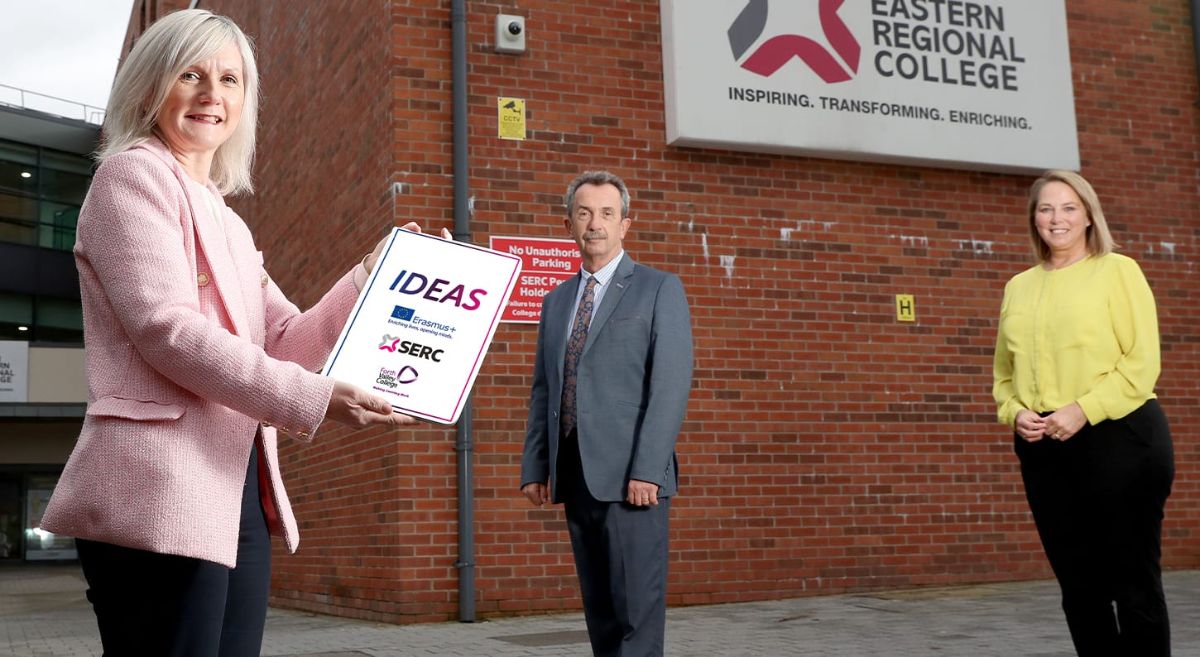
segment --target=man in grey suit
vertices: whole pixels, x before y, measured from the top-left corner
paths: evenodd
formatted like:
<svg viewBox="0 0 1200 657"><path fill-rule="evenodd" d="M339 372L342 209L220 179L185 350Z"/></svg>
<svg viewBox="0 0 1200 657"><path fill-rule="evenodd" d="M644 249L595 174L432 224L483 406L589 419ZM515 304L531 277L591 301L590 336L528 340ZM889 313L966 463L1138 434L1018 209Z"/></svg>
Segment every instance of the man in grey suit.
<svg viewBox="0 0 1200 657"><path fill-rule="evenodd" d="M675 442L686 410L693 365L690 317L683 287L677 276L637 264L623 251L622 242L630 225L628 189L620 178L605 171L587 172L572 181L567 190L565 226L580 248L583 270L544 297L541 315L521 478L523 494L535 505L563 502L581 588L588 631L595 656L629 657L662 656L664 648L669 505L678 488Z"/></svg>

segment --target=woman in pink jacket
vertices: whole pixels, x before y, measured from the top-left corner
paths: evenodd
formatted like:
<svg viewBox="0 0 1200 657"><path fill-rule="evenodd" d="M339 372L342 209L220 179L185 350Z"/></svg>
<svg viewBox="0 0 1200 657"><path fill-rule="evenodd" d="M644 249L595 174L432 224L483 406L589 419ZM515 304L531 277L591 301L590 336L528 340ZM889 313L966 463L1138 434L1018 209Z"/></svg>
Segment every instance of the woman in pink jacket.
<svg viewBox="0 0 1200 657"><path fill-rule="evenodd" d="M325 418L355 426L412 423L412 418L394 413L388 401L318 374L380 249L342 277L311 310L301 313L269 279L246 224L223 202L222 194L249 192L256 124L257 72L248 39L232 21L199 9L167 15L143 34L117 76L108 108L99 165L80 217L75 252L83 300L89 405L80 436L43 518L44 530L74 536L107 655L259 655L271 572L269 534L282 537L291 552L298 546L297 529L278 468L277 432L308 439Z"/></svg>

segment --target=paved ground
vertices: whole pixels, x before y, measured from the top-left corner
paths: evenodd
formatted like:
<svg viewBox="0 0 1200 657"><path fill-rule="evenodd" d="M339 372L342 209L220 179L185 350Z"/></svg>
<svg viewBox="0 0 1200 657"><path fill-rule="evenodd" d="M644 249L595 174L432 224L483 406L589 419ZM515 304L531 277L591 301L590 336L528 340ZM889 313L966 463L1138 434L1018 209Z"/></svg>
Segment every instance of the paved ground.
<svg viewBox="0 0 1200 657"><path fill-rule="evenodd" d="M1070 657L1073 653L1058 604L1057 585L1045 581L804 598L781 601L670 609L668 613L668 657L896 656L1013 657ZM270 612L262 655L269 657L386 657L439 656L466 657L590 656L580 614L479 622L391 626L274 609ZM0 657L97 656L101 654L93 617L84 596L84 583L76 566L0 568ZM1176 656L1200 655L1200 571L1178 571L1166 576Z"/></svg>

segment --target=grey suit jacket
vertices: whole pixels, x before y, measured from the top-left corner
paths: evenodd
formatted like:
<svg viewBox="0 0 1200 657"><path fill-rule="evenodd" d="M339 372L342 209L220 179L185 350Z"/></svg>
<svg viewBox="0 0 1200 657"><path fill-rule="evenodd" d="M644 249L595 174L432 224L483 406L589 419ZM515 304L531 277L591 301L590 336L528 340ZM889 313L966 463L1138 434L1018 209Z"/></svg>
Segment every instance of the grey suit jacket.
<svg viewBox="0 0 1200 657"><path fill-rule="evenodd" d="M625 499L627 482L632 479L658 483L663 498L678 492L677 461L674 450L690 392L693 361L690 316L683 288L677 276L637 264L625 253L595 314L578 364L577 419L580 455L586 482L594 499L615 503ZM573 319L571 314L581 277L577 275L550 292L543 300L521 477L522 484L551 482L553 502L561 502L556 473L560 434L560 410L566 345Z"/></svg>

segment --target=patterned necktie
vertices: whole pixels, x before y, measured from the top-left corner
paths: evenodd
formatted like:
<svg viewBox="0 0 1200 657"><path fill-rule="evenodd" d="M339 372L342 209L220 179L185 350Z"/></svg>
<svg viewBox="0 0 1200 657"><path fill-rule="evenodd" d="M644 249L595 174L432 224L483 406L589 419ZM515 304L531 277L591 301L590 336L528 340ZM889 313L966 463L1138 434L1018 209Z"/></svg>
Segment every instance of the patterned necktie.
<svg viewBox="0 0 1200 657"><path fill-rule="evenodd" d="M579 303L572 330L567 345L563 371L564 383L561 403L562 435L568 434L576 425L576 399L577 365L585 343L594 306L594 291L597 280L594 276L588 278L583 295Z"/></svg>

